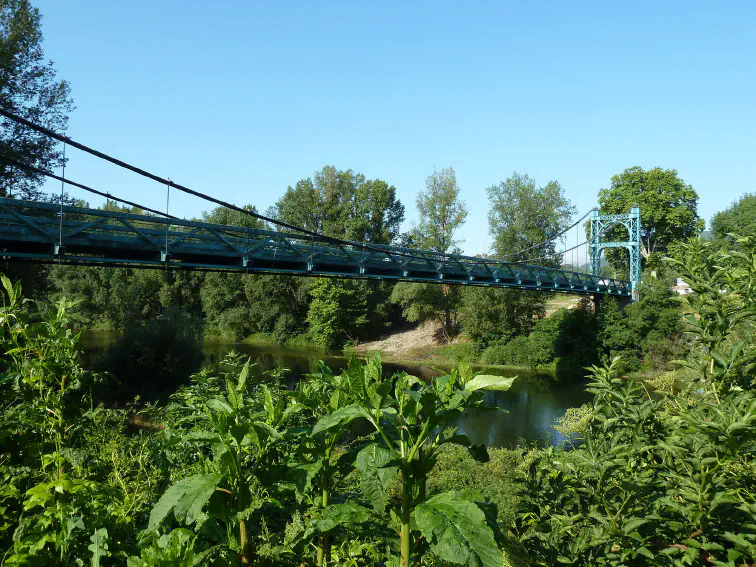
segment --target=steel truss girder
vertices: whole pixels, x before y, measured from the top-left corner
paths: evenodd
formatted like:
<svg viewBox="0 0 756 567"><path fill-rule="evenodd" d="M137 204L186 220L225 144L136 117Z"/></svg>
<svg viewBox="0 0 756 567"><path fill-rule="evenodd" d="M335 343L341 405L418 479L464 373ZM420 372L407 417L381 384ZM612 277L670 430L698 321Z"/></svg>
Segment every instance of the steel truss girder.
<svg viewBox="0 0 756 567"><path fill-rule="evenodd" d="M528 289L596 295L630 296L632 291L630 282L562 269L398 247L358 243L336 244L297 234L229 226L67 206L63 206L63 230L60 232L60 205L0 198L0 255L9 260L158 268L205 270L250 273L271 273L326 277L365 278Z"/></svg>

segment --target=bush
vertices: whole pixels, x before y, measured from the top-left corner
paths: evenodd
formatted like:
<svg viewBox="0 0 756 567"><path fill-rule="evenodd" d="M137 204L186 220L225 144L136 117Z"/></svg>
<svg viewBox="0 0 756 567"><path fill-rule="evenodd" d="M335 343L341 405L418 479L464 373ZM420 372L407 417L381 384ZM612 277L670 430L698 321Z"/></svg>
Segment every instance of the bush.
<svg viewBox="0 0 756 567"><path fill-rule="evenodd" d="M584 308L559 310L549 317L537 322L533 331L529 336L518 336L505 344L491 345L482 353L481 360L484 364L498 364L520 366L533 368L557 363L558 373L562 376L582 375L582 368L594 362L596 357L596 337L594 316Z"/></svg>
<svg viewBox="0 0 756 567"><path fill-rule="evenodd" d="M613 298L602 303L598 319L598 348L600 360L607 362L621 354L621 361L617 371L624 374L638 370L654 368L667 369L671 360L684 357L689 348L681 333L681 303L664 278L656 278L647 274L639 291L641 298L621 311Z"/></svg>
<svg viewBox="0 0 756 567"><path fill-rule="evenodd" d="M576 564L649 567L687 565L751 565L756 559L756 477L753 473L756 454L756 400L752 392L734 391L720 398L694 387L676 396L674 403L665 396L648 397L645 389L633 381L616 378L617 366L595 369L590 391L596 395L587 417L581 446L573 450L541 449L530 466L518 501L517 532L534 565Z"/></svg>

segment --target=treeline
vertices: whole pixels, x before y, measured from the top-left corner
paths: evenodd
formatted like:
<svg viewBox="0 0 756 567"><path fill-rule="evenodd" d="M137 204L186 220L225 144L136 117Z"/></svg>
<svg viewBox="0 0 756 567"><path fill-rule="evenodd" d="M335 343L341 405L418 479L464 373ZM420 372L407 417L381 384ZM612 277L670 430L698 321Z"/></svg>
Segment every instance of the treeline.
<svg viewBox="0 0 756 567"><path fill-rule="evenodd" d="M286 276L138 270L71 266L8 266L11 276L20 277L36 297L54 301L63 296L81 301L79 323L94 329L122 330L160 317L174 309L196 316L204 324L206 334L238 339L257 334L279 343L305 341L327 348L336 348L373 338L406 320L411 322L438 321L448 339L465 329L487 324L477 322L482 290L437 285L334 279L314 279ZM396 188L381 179L368 180L361 174L328 166L291 186L267 213L273 218L329 236L377 244L399 244L443 252L461 252L456 235L468 215L452 168L432 172L416 200L421 221L407 232L400 232L406 209L396 196ZM493 256L504 257L516 247L526 247L541 242L560 229L574 211L556 181L539 188L531 177L516 175L489 189L491 233L495 240ZM492 294L491 310L483 316L493 328L486 332L485 342L526 332L544 312L544 296L511 290ZM200 219L214 223L266 229L259 219L218 207ZM545 264L558 265L552 243L540 250ZM106 209L138 213L142 211L107 202Z"/></svg>
<svg viewBox="0 0 756 567"><path fill-rule="evenodd" d="M635 354L624 358L627 371L664 367L685 349L678 323L681 308L669 290L676 278L659 259L703 225L696 212L697 194L671 170L630 168L612 179L611 187L598 194L603 211L624 211L626 203L639 203L642 212L644 281L640 301L622 311L609 300L597 314L590 303L582 302L577 309L564 309L545 319L548 294L509 289L335 279L70 266L25 266L9 275L21 278L34 297L54 301L65 296L80 301L77 324L94 329L113 329L123 332L162 319L190 318L205 336L313 345L328 349L354 345L410 323L436 321L448 341L462 333L470 342L464 358L484 363L534 367L553 366L563 375L612 356L619 348ZM382 180L368 180L361 174L328 166L290 187L268 212L268 216L330 236L379 244L396 243L443 252L460 252L457 233L468 215L452 168L432 172L416 201L420 222L404 233L400 230L406 209L396 196L396 188ZM516 260L512 253L542 243L569 222L575 211L557 181L540 186L529 176L516 174L488 190L491 257ZM266 229L259 219L219 207L201 217L207 222ZM563 265L553 242L534 251L543 265ZM617 277L627 277L627 258L611 255L606 270ZM715 228L725 216L739 217L743 205L737 204L715 217ZM107 203L109 210L138 211ZM669 204L658 211L660 195ZM685 218L686 227L674 224Z"/></svg>

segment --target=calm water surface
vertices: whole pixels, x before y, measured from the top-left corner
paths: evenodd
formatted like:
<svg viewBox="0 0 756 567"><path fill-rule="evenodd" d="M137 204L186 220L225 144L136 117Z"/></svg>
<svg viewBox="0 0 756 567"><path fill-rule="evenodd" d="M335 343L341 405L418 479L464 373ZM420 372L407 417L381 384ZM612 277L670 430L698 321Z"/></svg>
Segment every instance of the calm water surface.
<svg viewBox="0 0 756 567"><path fill-rule="evenodd" d="M578 406L590 400L591 396L584 391L585 383L563 383L556 381L548 375L525 371L513 372L496 368L484 368L485 373L500 375L518 375L511 389L505 392L486 392L486 403L505 411L487 410L475 410L459 420L460 431L469 436L474 443L483 443L490 447L514 447L520 442L537 442L542 445L562 443L563 439L552 427L556 420L563 415L568 408ZM314 370L314 359L321 358L334 370L343 368L348 360L339 354L326 355L307 350L276 346L262 346L239 343L228 343L208 342L203 345L202 351L203 357L202 366L216 365L232 349L249 356L256 363L255 372L261 378L265 371L285 367L290 387L302 376ZM83 338L85 354L83 361L85 365L93 365L118 336L107 333L89 334ZM426 379L439 374L442 370L422 365L383 363L384 372L391 373L404 370L411 374Z"/></svg>

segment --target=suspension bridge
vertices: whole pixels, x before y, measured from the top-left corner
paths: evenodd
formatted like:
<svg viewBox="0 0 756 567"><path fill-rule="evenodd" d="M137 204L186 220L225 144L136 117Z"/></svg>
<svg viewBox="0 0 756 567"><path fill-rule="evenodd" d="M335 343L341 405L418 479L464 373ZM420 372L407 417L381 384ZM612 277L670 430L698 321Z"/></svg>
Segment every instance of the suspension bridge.
<svg viewBox="0 0 756 567"><path fill-rule="evenodd" d="M468 256L378 244L356 242L325 236L241 208L152 174L0 109L0 114L40 133L165 185L168 191L173 188L264 221L275 230L240 227L184 220L89 187L53 173L1 156L6 165L26 169L62 182L60 203L0 198L0 256L3 260L80 265L102 265L149 269L217 271L325 277L376 279L513 288L631 299L640 278L640 213L636 207L624 215L601 215L595 209L547 241L507 255L507 259ZM62 195L64 185L75 187L136 207L148 213L137 214L64 205ZM630 263L630 281L605 277L600 274L600 253L607 248L628 248ZM565 247L570 231L574 229L577 241L589 215L590 238L571 247ZM605 241L615 226L625 227L628 236L626 241ZM589 269L579 269L581 257ZM557 243L564 245L565 249L557 250Z"/></svg>

